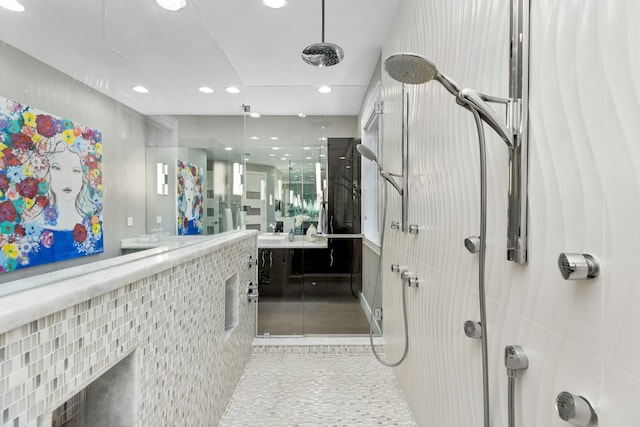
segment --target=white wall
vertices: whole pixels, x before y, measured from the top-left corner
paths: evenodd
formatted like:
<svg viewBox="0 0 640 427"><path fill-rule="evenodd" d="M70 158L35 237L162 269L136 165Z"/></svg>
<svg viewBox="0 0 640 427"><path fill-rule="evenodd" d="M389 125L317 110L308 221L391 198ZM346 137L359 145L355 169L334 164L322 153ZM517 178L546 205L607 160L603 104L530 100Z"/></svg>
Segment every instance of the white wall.
<svg viewBox="0 0 640 427"><path fill-rule="evenodd" d="M520 344L528 350L530 367L518 377L516 423L525 426L567 426L554 412L555 395L565 390L584 395L598 406L601 427L629 426L640 417L640 364L636 362L640 343L636 337L640 303L638 250L640 198L640 119L640 49L640 4L635 0L586 0L578 2L536 0L531 2L531 73L529 193L529 264L522 266L506 261L507 151L503 143L487 128L488 173L487 290L491 412L492 426L506 426L507 382L503 358L505 344ZM478 257L464 250L463 238L479 233L479 175L477 137L472 116L435 82L410 88L410 204L409 222L427 227L416 237L387 229L382 264L384 274L386 358L397 359L402 351L401 295L397 277L387 266L398 261L418 273L423 282L419 289L407 289L411 345L406 362L394 370L420 426L482 426L481 342L464 337L463 321L478 318ZM403 0L383 46L383 59L394 52L411 51L427 56L460 85L496 95L508 96L508 2L497 0ZM400 170L400 85L383 74L384 124L382 159L387 169ZM601 276L589 282L564 282L555 263L561 252L593 253L602 262ZM388 221L400 219L399 198L391 192Z"/></svg>
<svg viewBox="0 0 640 427"><path fill-rule="evenodd" d="M145 157L144 116L91 89L79 81L63 74L6 44L0 43L0 95L20 102L54 115L66 118L102 131L103 137L103 158L104 254L19 270L0 276L0 283L88 262L120 255L120 239L139 235L145 233ZM135 224L131 227L127 226L126 217L133 217Z"/></svg>

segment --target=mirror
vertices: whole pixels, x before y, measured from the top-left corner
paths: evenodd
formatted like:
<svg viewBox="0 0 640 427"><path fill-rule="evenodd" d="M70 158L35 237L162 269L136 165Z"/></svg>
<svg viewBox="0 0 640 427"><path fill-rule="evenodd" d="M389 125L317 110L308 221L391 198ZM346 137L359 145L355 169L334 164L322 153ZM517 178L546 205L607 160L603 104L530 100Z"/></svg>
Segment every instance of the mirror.
<svg viewBox="0 0 640 427"><path fill-rule="evenodd" d="M316 99L317 89L310 87L290 88L299 100L306 99L306 106L300 100L287 107L296 114L260 116L253 105L243 105L244 113L233 116L192 116L149 117L147 125L147 233L152 234L179 234L178 214L182 201L176 194L181 184L176 170L178 160L201 169L203 173L202 182L203 234L212 234L244 228L268 232L275 231L303 233L310 224L317 223L320 210L330 197L327 185L328 156L327 145L328 138L348 138L357 136L356 116L305 115L297 113L306 109L317 111L329 110L328 97ZM245 100L255 100L258 107L269 88L245 88Z"/></svg>

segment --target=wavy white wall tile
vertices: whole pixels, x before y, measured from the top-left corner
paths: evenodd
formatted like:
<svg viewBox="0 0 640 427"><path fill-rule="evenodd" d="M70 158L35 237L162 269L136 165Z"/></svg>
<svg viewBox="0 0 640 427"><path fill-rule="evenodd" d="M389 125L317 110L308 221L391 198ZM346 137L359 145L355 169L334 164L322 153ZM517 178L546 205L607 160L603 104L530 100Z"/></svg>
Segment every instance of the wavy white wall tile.
<svg viewBox="0 0 640 427"><path fill-rule="evenodd" d="M554 412L554 399L561 390L587 395L601 410L600 427L623 426L638 418L637 399L640 388L640 340L636 340L640 301L638 246L640 235L640 119L640 25L640 4L635 0L588 0L578 1L531 0L531 72L529 188L529 263L524 266L506 262L508 151L499 138L486 128L488 172L487 283L492 425L506 425L506 374L502 357L505 344L521 344L529 351L531 366L519 379L517 419L521 425L566 426ZM480 342L465 338L461 327L466 319L478 319L478 259L463 248L463 238L479 233L479 173L477 135L472 117L437 83L405 87L409 95L410 167L409 223L426 227L416 237L387 229L390 220L400 220L400 198L390 189L386 241L382 254L385 314L386 357L393 359L401 355L403 340L399 278L387 268L392 262L406 265L424 280L420 288L407 290L411 348L406 362L394 370L420 426L482 425ZM416 52L430 58L442 72L462 85L497 95L507 96L509 12L507 0L406 0L401 2L383 48L383 59L395 52ZM402 87L383 73L384 113L382 163L395 173L401 169ZM588 282L563 281L556 265L560 252L592 253L602 261L602 276Z"/></svg>

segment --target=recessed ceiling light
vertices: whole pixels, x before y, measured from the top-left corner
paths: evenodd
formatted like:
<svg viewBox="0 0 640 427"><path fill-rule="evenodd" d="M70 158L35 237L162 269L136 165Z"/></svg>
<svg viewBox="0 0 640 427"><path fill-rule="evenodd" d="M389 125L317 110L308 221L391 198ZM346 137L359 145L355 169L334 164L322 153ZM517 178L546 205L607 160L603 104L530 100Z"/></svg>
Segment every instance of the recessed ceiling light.
<svg viewBox="0 0 640 427"><path fill-rule="evenodd" d="M268 154L270 155L268 156L275 157L275 154L271 153L272 154Z"/></svg>
<svg viewBox="0 0 640 427"><path fill-rule="evenodd" d="M287 1L285 0L262 0L262 2L265 6L276 9L285 7L287 5Z"/></svg>
<svg viewBox="0 0 640 427"><path fill-rule="evenodd" d="M325 157L325 154L320 154L319 157Z"/></svg>
<svg viewBox="0 0 640 427"><path fill-rule="evenodd" d="M320 137L319 140L322 141L327 141L327 138L325 137Z"/></svg>
<svg viewBox="0 0 640 427"><path fill-rule="evenodd" d="M288 158L284 157L280 159L283 161L286 161L287 159Z"/></svg>
<svg viewBox="0 0 640 427"><path fill-rule="evenodd" d="M344 156L340 156L339 158L340 160L344 160L347 158Z"/></svg>
<svg viewBox="0 0 640 427"><path fill-rule="evenodd" d="M270 136L270 139L276 141L274 140L278 140L280 139L276 136L272 136L271 138Z"/></svg>
<svg viewBox="0 0 640 427"><path fill-rule="evenodd" d="M332 88L328 86L322 86L318 88L318 92L325 94L330 93L332 90Z"/></svg>
<svg viewBox="0 0 640 427"><path fill-rule="evenodd" d="M279 150L279 147L272 147L272 150Z"/></svg>
<svg viewBox="0 0 640 427"><path fill-rule="evenodd" d="M215 91L211 88L206 86L203 86L198 89L201 93L210 94L214 92Z"/></svg>
<svg viewBox="0 0 640 427"><path fill-rule="evenodd" d="M252 136L248 138L251 140L259 140L259 137L255 136Z"/></svg>
<svg viewBox="0 0 640 427"><path fill-rule="evenodd" d="M303 147L304 150L309 150L312 148L308 147Z"/></svg>
<svg viewBox="0 0 640 427"><path fill-rule="evenodd" d="M285 154L283 155L289 157L291 155L287 153L288 154Z"/></svg>
<svg viewBox="0 0 640 427"><path fill-rule="evenodd" d="M230 86L225 89L226 91L227 92L231 94L236 94L240 93L240 89L234 86Z"/></svg>
<svg viewBox="0 0 640 427"><path fill-rule="evenodd" d="M133 89L136 92L145 94L150 92L149 91L146 87L142 86L135 86L131 88Z"/></svg>
<svg viewBox="0 0 640 427"><path fill-rule="evenodd" d="M161 6L163 8L170 11L178 11L186 6L186 0L156 0L157 4Z"/></svg>
<svg viewBox="0 0 640 427"><path fill-rule="evenodd" d="M313 158L310 156L305 157L306 160L310 160Z"/></svg>
<svg viewBox="0 0 640 427"><path fill-rule="evenodd" d="M225 150L227 151L231 151L234 149L231 147L225 147Z"/></svg>
<svg viewBox="0 0 640 427"><path fill-rule="evenodd" d="M306 116L306 114L304 113L300 113L297 115L301 118L307 117Z"/></svg>
<svg viewBox="0 0 640 427"><path fill-rule="evenodd" d="M259 118L262 116L258 113L257 112L253 112L249 113L249 115L251 118Z"/></svg>
<svg viewBox="0 0 640 427"><path fill-rule="evenodd" d="M10 10L10 11L21 12L25 10L24 6L21 4L16 0L0 0L0 7Z"/></svg>

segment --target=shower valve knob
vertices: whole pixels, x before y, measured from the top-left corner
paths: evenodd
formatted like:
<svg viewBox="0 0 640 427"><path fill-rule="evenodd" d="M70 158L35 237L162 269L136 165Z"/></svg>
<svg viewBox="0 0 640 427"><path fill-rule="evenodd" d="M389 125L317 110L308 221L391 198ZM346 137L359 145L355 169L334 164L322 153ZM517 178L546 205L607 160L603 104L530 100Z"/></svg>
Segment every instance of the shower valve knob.
<svg viewBox="0 0 640 427"><path fill-rule="evenodd" d="M482 337L482 327L480 322L469 320L467 320L464 324L464 332L467 337L477 339Z"/></svg>
<svg viewBox="0 0 640 427"><path fill-rule="evenodd" d="M391 270L393 273L397 273L406 271L407 269L407 268L398 264L392 264L391 266Z"/></svg>
<svg viewBox="0 0 640 427"><path fill-rule="evenodd" d="M410 224L409 227L409 233L412 234L419 234L419 231L425 229L423 228L425 227L414 224Z"/></svg>
<svg viewBox="0 0 640 427"><path fill-rule="evenodd" d="M575 395L569 392L564 391L564 392L559 393L556 399L556 409L559 416L562 420L578 426L593 426L597 425L598 419L597 415L593 407L589 401L583 397Z"/></svg>
<svg viewBox="0 0 640 427"><path fill-rule="evenodd" d="M393 230L398 230L402 227L401 226L400 222L396 221L392 221L390 227Z"/></svg>
<svg viewBox="0 0 640 427"><path fill-rule="evenodd" d="M599 261L593 256L589 254L567 253L561 253L558 259L558 266L562 275L565 280L574 280L591 279L598 276L600 269Z"/></svg>

